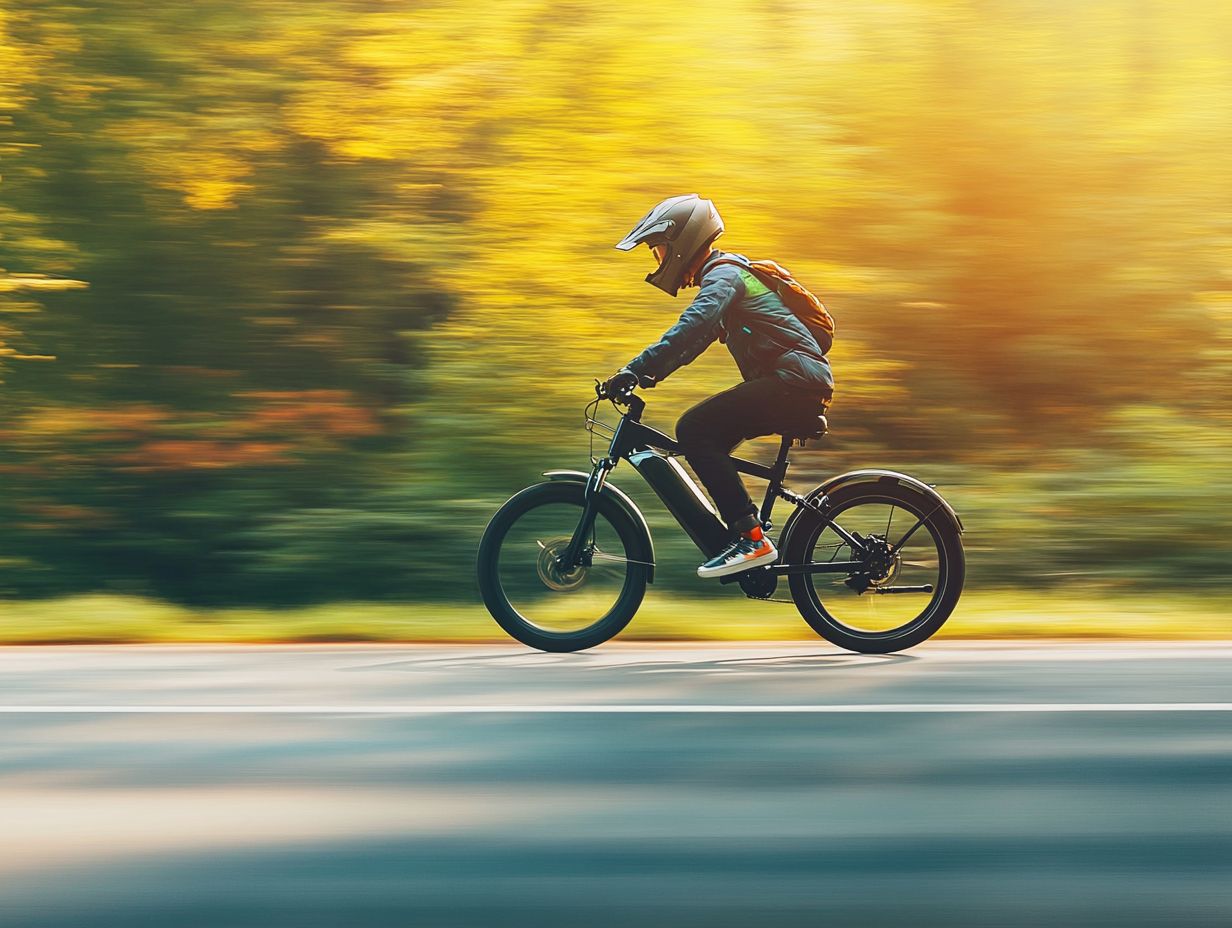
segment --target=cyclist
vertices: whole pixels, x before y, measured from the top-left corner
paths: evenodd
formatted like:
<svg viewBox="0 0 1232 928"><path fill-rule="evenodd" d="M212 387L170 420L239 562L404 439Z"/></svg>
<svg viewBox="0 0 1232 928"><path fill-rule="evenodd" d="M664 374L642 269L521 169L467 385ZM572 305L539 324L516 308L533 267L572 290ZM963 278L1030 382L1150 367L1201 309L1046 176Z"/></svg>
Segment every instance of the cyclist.
<svg viewBox="0 0 1232 928"><path fill-rule="evenodd" d="M701 288L676 324L602 385L609 397L639 386L651 387L696 358L716 340L726 343L744 382L705 400L684 413L677 424L677 438L690 465L709 492L735 540L728 547L697 569L700 577L720 577L776 561L779 552L764 533L757 511L729 455L745 439L793 430L821 414L833 393L833 376L823 347L791 310L747 266L748 258L712 248L725 227L713 203L694 194L668 198L654 207L616 247L624 252L646 244L658 266L645 280L674 297L683 286Z"/></svg>

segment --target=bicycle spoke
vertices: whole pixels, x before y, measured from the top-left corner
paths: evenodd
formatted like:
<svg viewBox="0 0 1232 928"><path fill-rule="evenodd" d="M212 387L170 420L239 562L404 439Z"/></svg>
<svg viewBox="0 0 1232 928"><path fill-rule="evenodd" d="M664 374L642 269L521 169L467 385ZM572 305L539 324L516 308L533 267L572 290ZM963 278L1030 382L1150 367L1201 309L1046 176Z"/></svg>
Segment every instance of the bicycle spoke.
<svg viewBox="0 0 1232 928"><path fill-rule="evenodd" d="M897 552L914 534L937 510L941 508L941 504L937 504L927 515L921 516L914 526L895 544L891 546L893 551Z"/></svg>

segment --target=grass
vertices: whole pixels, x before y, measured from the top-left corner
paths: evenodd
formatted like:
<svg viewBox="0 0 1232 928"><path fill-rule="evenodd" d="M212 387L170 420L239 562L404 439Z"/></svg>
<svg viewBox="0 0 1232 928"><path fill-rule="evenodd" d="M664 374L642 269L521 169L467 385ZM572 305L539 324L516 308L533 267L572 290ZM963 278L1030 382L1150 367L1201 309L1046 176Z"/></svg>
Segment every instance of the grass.
<svg viewBox="0 0 1232 928"><path fill-rule="evenodd" d="M134 643L228 643L380 641L403 642L507 641L481 605L337 603L286 610L246 608L196 610L138 597L99 594L48 600L9 602L0 607L0 644ZM1232 639L1232 595L1198 597L1164 594L1145 596L1046 593L1031 597L1019 591L968 591L938 638L1029 638L1084 637L1141 639ZM651 594L622 637L626 640L807 640L815 637L790 604L752 602L732 596L730 600L690 600Z"/></svg>

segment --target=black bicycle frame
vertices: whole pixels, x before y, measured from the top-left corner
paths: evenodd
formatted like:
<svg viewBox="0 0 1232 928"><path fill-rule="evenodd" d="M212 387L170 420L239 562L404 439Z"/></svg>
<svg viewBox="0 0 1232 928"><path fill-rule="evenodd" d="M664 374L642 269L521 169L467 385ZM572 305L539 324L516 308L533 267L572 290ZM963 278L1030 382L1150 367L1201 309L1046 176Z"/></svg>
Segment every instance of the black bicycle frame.
<svg viewBox="0 0 1232 928"><path fill-rule="evenodd" d="M730 542L731 535L706 498L684 470L670 455L683 453L680 444L667 435L640 422L646 402L635 394L624 399L628 409L616 427L606 455L597 462L587 483L582 517L567 548L561 553L560 562L567 568L583 564L588 549L587 536L591 533L598 499L609 473L621 459L629 460L700 550L708 557L714 556ZM735 457L731 458L738 471L768 481L768 486L758 515L763 524L770 524L775 499L782 498L799 508L813 508L824 516L824 511L817 505L784 488L783 483L788 467L788 454L793 438L783 437L775 463L769 466ZM766 568L775 574L840 573L863 570L864 561L830 561L817 563L792 565L779 564ZM853 551L864 551L863 543L832 521L831 527Z"/></svg>

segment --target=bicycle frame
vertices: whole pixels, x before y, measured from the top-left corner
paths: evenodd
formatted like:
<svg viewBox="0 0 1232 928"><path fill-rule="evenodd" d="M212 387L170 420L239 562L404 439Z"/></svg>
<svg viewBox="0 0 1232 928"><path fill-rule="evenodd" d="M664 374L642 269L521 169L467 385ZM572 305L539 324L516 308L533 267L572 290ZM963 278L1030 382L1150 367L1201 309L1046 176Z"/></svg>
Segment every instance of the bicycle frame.
<svg viewBox="0 0 1232 928"><path fill-rule="evenodd" d="M680 444L665 434L640 422L646 402L635 394L624 399L628 408L615 429L606 455L596 462L586 485L582 517L559 561L567 568L585 564L588 538L593 525L598 498L610 473L621 459L629 460L701 551L708 557L714 556L730 542L730 533L700 490L684 470L670 455L683 453ZM767 481L768 485L759 513L761 523L769 525L776 499L783 498L800 509L812 509L824 516L825 500L801 497L782 486L788 467L788 453L794 439L783 437L775 463L769 466L733 456L732 460L738 471ZM864 569L864 560L850 560L791 565L777 564L764 568L774 574L843 573ZM831 521L832 530L855 552L865 551L863 542Z"/></svg>

